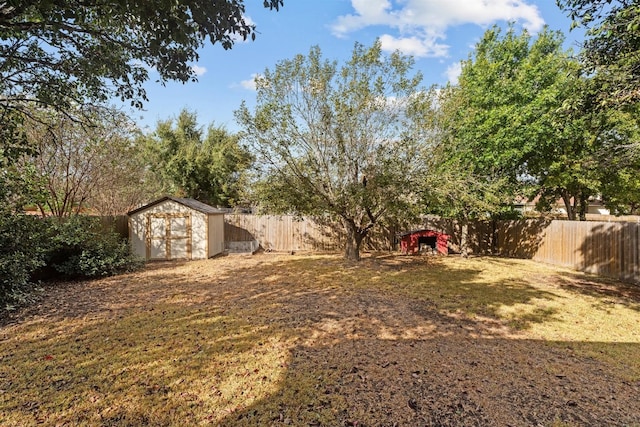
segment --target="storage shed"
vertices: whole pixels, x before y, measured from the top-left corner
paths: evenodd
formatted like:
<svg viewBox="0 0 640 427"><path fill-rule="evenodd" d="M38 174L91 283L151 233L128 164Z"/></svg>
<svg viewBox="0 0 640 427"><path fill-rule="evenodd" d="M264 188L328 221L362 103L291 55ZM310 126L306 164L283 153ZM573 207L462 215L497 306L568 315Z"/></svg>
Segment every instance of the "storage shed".
<svg viewBox="0 0 640 427"><path fill-rule="evenodd" d="M129 231L130 243L135 254L148 260L195 259L203 259L211 257L224 251L224 211L190 198L164 197L146 205L128 212L129 220Z"/></svg>
<svg viewBox="0 0 640 427"><path fill-rule="evenodd" d="M420 230L414 230L404 233L399 234L398 236L401 240L401 250L403 254L432 253L440 253L444 255L448 255L448 241L450 237L449 235L432 230L422 229Z"/></svg>

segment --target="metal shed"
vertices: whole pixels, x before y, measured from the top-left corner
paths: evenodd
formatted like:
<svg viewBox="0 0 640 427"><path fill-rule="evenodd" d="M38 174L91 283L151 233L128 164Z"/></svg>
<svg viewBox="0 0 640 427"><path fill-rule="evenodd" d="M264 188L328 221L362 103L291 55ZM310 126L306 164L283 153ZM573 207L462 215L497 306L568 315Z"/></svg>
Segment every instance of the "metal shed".
<svg viewBox="0 0 640 427"><path fill-rule="evenodd" d="M149 260L193 259L203 259L211 257L224 251L224 211L190 198L164 197L146 205L128 212L129 220L129 237L133 252L142 258Z"/></svg>
<svg viewBox="0 0 640 427"><path fill-rule="evenodd" d="M409 254L424 253L425 251L434 253L436 252L444 255L448 255L448 241L450 236L444 233L439 232L432 230L423 229L419 230L414 230L397 235L400 239L402 253Z"/></svg>

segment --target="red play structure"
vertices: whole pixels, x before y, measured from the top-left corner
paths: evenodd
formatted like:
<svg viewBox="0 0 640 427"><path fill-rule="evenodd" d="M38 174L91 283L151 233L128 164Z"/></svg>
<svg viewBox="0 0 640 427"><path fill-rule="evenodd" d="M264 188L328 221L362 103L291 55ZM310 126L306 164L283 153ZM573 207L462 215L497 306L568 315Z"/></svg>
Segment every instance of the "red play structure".
<svg viewBox="0 0 640 427"><path fill-rule="evenodd" d="M431 230L421 229L423 230L415 230L400 234L399 235L401 242L401 251L405 254L430 253L439 253L444 255L448 255L448 245L449 235L439 232Z"/></svg>

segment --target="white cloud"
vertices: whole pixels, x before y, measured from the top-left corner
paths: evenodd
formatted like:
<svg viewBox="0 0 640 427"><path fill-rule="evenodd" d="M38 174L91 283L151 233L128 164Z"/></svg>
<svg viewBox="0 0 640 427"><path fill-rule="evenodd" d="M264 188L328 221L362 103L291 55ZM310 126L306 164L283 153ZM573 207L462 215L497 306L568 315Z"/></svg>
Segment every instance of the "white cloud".
<svg viewBox="0 0 640 427"><path fill-rule="evenodd" d="M461 62L457 62L450 65L447 68L445 72L449 82L454 85L458 83L458 80L462 70L462 66Z"/></svg>
<svg viewBox="0 0 640 427"><path fill-rule="evenodd" d="M415 36L402 38L397 38L387 34L385 34L379 37L381 48L385 51L394 51L398 50L407 55L411 55L415 57L437 57L446 55L449 46L437 42L434 38L423 38Z"/></svg>
<svg viewBox="0 0 640 427"><path fill-rule="evenodd" d="M347 33L353 31L372 25L385 25L389 19L387 10L392 7L391 2L387 0L352 0L351 3L356 12L356 15L348 15L340 16L337 21L333 26L333 31L335 35L342 36Z"/></svg>
<svg viewBox="0 0 640 427"><path fill-rule="evenodd" d="M394 48L415 56L446 56L448 47L439 41L446 39L446 32L450 27L466 24L474 24L484 27L501 20L519 22L529 31L535 33L543 27L544 21L537 6L526 2L531 0L350 0L355 13L340 16L332 26L333 34L339 37L345 37L348 33L372 26L385 26L397 30L401 36L395 37L385 34L386 44L383 48Z"/></svg>
<svg viewBox="0 0 640 427"><path fill-rule="evenodd" d="M197 76L201 76L204 75L207 71L208 70L204 67L203 67L196 65L192 65L191 68Z"/></svg>
<svg viewBox="0 0 640 427"><path fill-rule="evenodd" d="M257 73L253 73L250 79L240 81L240 85L241 87L247 90L255 91L256 89L256 80L260 78L262 76L261 75Z"/></svg>

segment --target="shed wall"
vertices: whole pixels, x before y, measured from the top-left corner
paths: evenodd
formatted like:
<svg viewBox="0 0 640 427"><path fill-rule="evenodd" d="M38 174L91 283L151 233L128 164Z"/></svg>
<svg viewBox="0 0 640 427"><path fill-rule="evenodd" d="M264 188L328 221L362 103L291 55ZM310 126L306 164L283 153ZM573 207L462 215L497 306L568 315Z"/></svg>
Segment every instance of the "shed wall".
<svg viewBox="0 0 640 427"><path fill-rule="evenodd" d="M135 213L130 216L130 240L134 254L142 258L147 258L147 218L151 217L155 214L188 214L191 218L191 259L200 259L207 258L208 250L207 246L208 230L208 226L207 215L171 200L167 200L149 208Z"/></svg>
<svg viewBox="0 0 640 427"><path fill-rule="evenodd" d="M223 252L225 248L224 237L224 214L212 214L208 216L208 257L212 257Z"/></svg>

